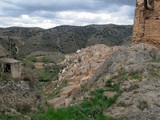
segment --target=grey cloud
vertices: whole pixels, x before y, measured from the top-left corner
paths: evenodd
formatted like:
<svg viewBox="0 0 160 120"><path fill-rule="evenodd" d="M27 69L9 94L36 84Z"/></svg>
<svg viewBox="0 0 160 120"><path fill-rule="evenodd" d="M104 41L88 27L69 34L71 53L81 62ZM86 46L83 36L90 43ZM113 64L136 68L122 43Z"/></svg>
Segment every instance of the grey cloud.
<svg viewBox="0 0 160 120"><path fill-rule="evenodd" d="M124 5L135 6L136 2L136 0L98 0L102 2L103 2L107 5L114 5L112 4L119 5Z"/></svg>
<svg viewBox="0 0 160 120"><path fill-rule="evenodd" d="M23 15L27 15L30 17L36 17L44 19L48 19L52 21L54 21L59 24L61 23L61 20L69 19L67 18L61 18L58 14L65 11L79 12L87 12L97 14L103 13L110 14L121 13L119 12L123 6L127 6L131 8L127 10L129 11L126 11L124 16L128 16L128 19L133 19L134 13L135 0L2 0L1 2L0 0L0 18L2 18L1 16L6 17L20 18ZM86 23L91 24L97 21L97 23L99 18L91 19L88 18L83 21L83 20L76 21L76 23ZM123 15L119 15L117 16L123 17ZM1 23L1 24L5 24L6 22L5 23ZM121 12L122 14L124 13L122 12Z"/></svg>
<svg viewBox="0 0 160 120"><path fill-rule="evenodd" d="M11 15L15 14L11 11L15 11L16 16L17 15L24 14L32 14L32 16L34 12L47 11L52 12L69 11L88 11L93 12L99 11L105 9L110 11L111 12L117 10L118 10L119 7L123 5L128 5L133 6L135 2L135 0L84 0L86 1L78 0L58 0L60 1L54 0L35 0L31 1L25 0L4 0L6 3L12 5L17 6L17 8L4 8L6 7L2 8L7 11L5 12L10 15ZM21 8L21 10L18 9Z"/></svg>

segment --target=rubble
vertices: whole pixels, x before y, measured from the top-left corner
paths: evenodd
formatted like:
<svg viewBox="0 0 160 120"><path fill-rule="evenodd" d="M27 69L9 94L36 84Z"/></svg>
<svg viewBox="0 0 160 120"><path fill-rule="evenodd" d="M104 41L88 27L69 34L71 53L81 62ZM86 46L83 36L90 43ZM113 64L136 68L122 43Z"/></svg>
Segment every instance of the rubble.
<svg viewBox="0 0 160 120"><path fill-rule="evenodd" d="M55 107L58 107L62 105L66 106L70 104L72 100L72 96L78 92L83 85L94 76L94 74L98 71L100 67L108 56L110 55L120 47L117 46L113 47L109 47L105 45L99 44L96 45L92 46L79 50L78 49L76 53L69 54L65 56L65 60L61 63L62 65L66 66L59 75L59 79L57 85L58 86L65 80L67 80L67 86L61 89L60 94L60 98L55 98L52 100L48 101L49 104ZM62 104L61 100L64 99L64 98L66 99L62 101L65 102ZM58 101L59 99L60 101Z"/></svg>

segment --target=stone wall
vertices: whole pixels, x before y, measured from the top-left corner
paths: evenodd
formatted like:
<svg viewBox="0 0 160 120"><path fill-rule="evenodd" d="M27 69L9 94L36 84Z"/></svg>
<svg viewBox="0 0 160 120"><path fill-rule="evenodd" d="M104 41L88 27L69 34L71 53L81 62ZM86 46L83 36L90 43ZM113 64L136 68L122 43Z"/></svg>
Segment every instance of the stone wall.
<svg viewBox="0 0 160 120"><path fill-rule="evenodd" d="M150 5L154 8L152 9L148 9L146 3L147 0L137 0L136 4L135 17L134 21L133 36L133 42L137 43L144 42L150 43L155 45L156 46L160 48L160 0L148 0L150 1Z"/></svg>
<svg viewBox="0 0 160 120"><path fill-rule="evenodd" d="M20 78L21 76L22 66L20 62L15 63L11 64L11 76L14 78Z"/></svg>

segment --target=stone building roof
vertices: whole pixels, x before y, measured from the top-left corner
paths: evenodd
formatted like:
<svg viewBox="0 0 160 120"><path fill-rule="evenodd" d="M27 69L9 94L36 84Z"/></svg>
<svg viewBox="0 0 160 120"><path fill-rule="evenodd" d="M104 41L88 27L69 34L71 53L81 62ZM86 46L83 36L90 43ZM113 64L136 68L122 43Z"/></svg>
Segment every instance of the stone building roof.
<svg viewBox="0 0 160 120"><path fill-rule="evenodd" d="M8 54L8 53L2 45L0 45L0 58L3 57L7 56Z"/></svg>
<svg viewBox="0 0 160 120"><path fill-rule="evenodd" d="M15 63L19 63L22 62L11 58L1 58L0 61L2 63L9 63L10 64Z"/></svg>

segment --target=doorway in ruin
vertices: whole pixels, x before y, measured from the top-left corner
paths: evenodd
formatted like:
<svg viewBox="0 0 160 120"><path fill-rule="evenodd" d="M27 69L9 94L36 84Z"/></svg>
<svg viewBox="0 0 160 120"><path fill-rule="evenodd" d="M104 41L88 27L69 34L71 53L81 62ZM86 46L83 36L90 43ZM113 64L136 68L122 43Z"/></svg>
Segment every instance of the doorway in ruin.
<svg viewBox="0 0 160 120"><path fill-rule="evenodd" d="M11 73L11 64L7 64L9 63L5 64L4 65L4 73Z"/></svg>

